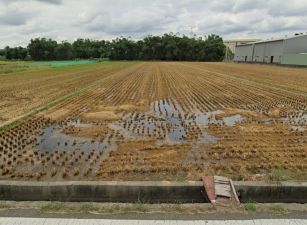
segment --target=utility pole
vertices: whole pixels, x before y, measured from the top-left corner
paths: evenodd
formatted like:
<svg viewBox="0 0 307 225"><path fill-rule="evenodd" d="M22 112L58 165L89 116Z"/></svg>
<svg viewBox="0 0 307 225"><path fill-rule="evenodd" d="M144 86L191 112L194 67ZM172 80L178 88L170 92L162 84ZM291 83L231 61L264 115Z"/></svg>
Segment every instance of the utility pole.
<svg viewBox="0 0 307 225"><path fill-rule="evenodd" d="M226 56L225 57L227 62L228 60L228 46L226 44Z"/></svg>

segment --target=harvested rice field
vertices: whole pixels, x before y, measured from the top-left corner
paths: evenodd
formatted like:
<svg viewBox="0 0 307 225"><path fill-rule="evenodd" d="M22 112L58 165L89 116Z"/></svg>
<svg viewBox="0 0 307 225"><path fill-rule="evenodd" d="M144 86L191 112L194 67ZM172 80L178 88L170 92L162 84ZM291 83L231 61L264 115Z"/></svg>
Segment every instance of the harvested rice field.
<svg viewBox="0 0 307 225"><path fill-rule="evenodd" d="M92 65L83 65L64 68L37 68L0 75L0 121L3 125L0 134L0 179L23 180L174 180L178 181L199 180L205 175L221 175L228 176L236 180L307 180L307 70L274 66L221 63L159 62L105 62Z"/></svg>

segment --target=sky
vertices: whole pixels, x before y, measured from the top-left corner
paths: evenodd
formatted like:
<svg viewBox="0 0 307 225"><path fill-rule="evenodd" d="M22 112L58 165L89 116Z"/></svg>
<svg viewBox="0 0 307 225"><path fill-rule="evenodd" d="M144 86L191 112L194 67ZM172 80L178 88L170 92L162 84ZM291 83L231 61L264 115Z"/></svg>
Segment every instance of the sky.
<svg viewBox="0 0 307 225"><path fill-rule="evenodd" d="M224 39L241 38L260 38L264 39L279 38L292 35L297 32L307 33L307 0L189 0L0 0L0 48L7 46L26 46L31 38L42 37L52 38L58 41L66 40L71 42L79 38L102 39L108 40L122 36L134 39L140 39L148 35L160 35L171 32L188 35L194 34L200 36L212 34L221 35Z"/></svg>

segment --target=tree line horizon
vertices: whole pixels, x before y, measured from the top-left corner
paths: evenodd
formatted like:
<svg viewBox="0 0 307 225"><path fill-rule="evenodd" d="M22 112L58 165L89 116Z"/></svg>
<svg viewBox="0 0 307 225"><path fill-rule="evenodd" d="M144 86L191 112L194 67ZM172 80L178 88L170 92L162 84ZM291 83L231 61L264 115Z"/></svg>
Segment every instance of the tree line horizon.
<svg viewBox="0 0 307 225"><path fill-rule="evenodd" d="M196 37L180 36L170 33L159 36L148 36L140 40L133 40L129 38L122 37L111 40L106 40L78 39L71 43L67 41L58 42L49 38L39 38L31 39L26 48L22 47L16 47L12 48L8 46L0 51L0 56L8 60L33 60L38 61L61 60L92 59L107 58L111 60L156 60L179 61L221 61L224 59L226 48L221 37L214 34L204 37Z"/></svg>

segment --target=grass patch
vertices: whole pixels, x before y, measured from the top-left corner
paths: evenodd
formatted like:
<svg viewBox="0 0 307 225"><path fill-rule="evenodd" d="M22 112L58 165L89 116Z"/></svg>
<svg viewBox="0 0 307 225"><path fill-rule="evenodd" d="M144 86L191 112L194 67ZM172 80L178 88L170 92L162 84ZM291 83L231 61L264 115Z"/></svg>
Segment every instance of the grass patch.
<svg viewBox="0 0 307 225"><path fill-rule="evenodd" d="M95 64L98 62L95 60L63 60L61 61L35 61L30 63L31 66L34 67L38 67L47 66L53 68L59 68L71 66L82 65L90 65Z"/></svg>
<svg viewBox="0 0 307 225"><path fill-rule="evenodd" d="M256 204L251 202L247 202L249 203L245 203L244 202L243 207L245 211L254 212L257 210Z"/></svg>
<svg viewBox="0 0 307 225"><path fill-rule="evenodd" d="M288 209L287 209L280 205L274 205L270 207L270 211L271 209L272 213L277 214L284 214L288 213Z"/></svg>
<svg viewBox="0 0 307 225"><path fill-rule="evenodd" d="M147 210L144 204L140 203L135 204L133 205L136 211L141 212L146 212Z"/></svg>
<svg viewBox="0 0 307 225"><path fill-rule="evenodd" d="M126 206L122 207L118 206L117 208L113 207L113 212L139 212L143 213L148 211L148 210L144 204L140 203L133 203L135 204L130 204Z"/></svg>
<svg viewBox="0 0 307 225"><path fill-rule="evenodd" d="M84 213L92 212L96 212L99 211L99 207L94 206L93 204L87 203L85 204L81 204L81 205L78 211Z"/></svg>
<svg viewBox="0 0 307 225"><path fill-rule="evenodd" d="M7 75L13 73L25 71L30 69L31 68L29 64L30 63L14 61L10 62L6 62L0 61L0 75Z"/></svg>
<svg viewBox="0 0 307 225"><path fill-rule="evenodd" d="M284 170L280 168L275 168L275 170L274 168L269 176L270 180L280 182L280 181L284 181L288 179L287 175L286 175Z"/></svg>
<svg viewBox="0 0 307 225"><path fill-rule="evenodd" d="M48 212L63 212L78 213L82 213L97 212L101 209L93 204L89 203L81 203L76 206L70 206L64 203L60 202L52 202L41 206L39 209L39 211L43 213Z"/></svg>
<svg viewBox="0 0 307 225"><path fill-rule="evenodd" d="M0 204L0 209L7 209L12 207L6 203L2 202Z"/></svg>
<svg viewBox="0 0 307 225"><path fill-rule="evenodd" d="M187 173L185 172L180 172L177 174L176 181L179 182L185 182L187 179Z"/></svg>
<svg viewBox="0 0 307 225"><path fill-rule="evenodd" d="M114 205L110 207L108 207L105 209L108 213L112 214L120 211L121 209L122 208L118 205Z"/></svg>
<svg viewBox="0 0 307 225"><path fill-rule="evenodd" d="M40 207L39 211L42 212L54 212L67 211L68 208L66 207L64 203L60 202L52 202L47 204L46 204Z"/></svg>
<svg viewBox="0 0 307 225"><path fill-rule="evenodd" d="M180 203L176 204L175 203L174 210L177 212L183 212L184 211L182 207L182 204L178 204Z"/></svg>

